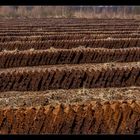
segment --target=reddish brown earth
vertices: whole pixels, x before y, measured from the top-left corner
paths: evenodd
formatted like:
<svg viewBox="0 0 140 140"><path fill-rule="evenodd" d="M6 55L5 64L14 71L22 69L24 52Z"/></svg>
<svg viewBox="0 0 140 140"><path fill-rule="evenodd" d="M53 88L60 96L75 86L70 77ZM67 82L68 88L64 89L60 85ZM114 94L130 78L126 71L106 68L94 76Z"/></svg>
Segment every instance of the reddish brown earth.
<svg viewBox="0 0 140 140"><path fill-rule="evenodd" d="M70 134L115 134L139 134L140 128L139 124L140 114L140 101L126 101L112 101L102 102L96 101L88 102L84 104L68 104L50 105L30 107L5 108L0 109L0 130L1 134L43 134Z"/></svg>

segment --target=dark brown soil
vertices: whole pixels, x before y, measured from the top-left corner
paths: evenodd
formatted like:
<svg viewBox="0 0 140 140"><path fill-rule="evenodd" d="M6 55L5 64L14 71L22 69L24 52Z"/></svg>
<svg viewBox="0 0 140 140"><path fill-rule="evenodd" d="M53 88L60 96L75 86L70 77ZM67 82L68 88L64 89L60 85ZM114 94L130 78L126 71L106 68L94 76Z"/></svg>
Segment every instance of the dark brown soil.
<svg viewBox="0 0 140 140"><path fill-rule="evenodd" d="M73 89L85 87L86 88L97 88L118 87L139 86L140 86L140 80L139 76L140 72L140 68L139 63L134 62L132 63L115 63L97 64L69 65L60 65L41 67L30 67L2 69L0 71L0 90L1 92L8 91L43 91L53 89Z"/></svg>
<svg viewBox="0 0 140 140"><path fill-rule="evenodd" d="M73 49L58 49L52 48L45 50L35 50L33 47L32 49L23 51L13 50L10 51L6 50L2 52L0 52L0 58L1 62L0 64L0 68L20 67L31 66L51 65L66 64L81 64L96 63L100 63L119 62L136 62L140 61L140 48L134 48L114 49L108 49L98 48L100 49L85 48L81 46L82 47L80 47Z"/></svg>

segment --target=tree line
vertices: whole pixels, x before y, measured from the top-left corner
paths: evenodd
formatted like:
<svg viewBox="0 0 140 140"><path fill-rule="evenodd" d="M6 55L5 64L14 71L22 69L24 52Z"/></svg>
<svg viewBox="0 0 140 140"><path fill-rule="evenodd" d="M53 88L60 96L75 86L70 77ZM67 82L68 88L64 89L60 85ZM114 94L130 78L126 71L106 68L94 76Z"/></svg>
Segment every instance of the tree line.
<svg viewBox="0 0 140 140"><path fill-rule="evenodd" d="M57 18L61 17L62 18L139 18L140 12L140 6L0 6L0 17L7 18L48 18L52 17Z"/></svg>

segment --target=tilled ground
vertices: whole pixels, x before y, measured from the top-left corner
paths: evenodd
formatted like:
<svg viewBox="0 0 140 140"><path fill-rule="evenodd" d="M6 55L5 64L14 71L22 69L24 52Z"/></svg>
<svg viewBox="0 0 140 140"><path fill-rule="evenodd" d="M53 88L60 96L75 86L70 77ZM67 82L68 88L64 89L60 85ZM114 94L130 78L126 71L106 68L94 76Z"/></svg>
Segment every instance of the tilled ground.
<svg viewBox="0 0 140 140"><path fill-rule="evenodd" d="M140 21L136 20L102 19L98 20L86 19L48 19L1 19L0 22L0 134L140 134L140 47L140 31L139 27Z"/></svg>

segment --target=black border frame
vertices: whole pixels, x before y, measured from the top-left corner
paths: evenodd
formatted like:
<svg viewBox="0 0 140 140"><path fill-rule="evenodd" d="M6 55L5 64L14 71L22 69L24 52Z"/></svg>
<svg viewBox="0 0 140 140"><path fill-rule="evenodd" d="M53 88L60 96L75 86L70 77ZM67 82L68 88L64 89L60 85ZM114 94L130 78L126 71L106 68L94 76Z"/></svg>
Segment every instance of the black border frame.
<svg viewBox="0 0 140 140"><path fill-rule="evenodd" d="M140 3L140 1L138 0L0 0L0 5L139 5Z"/></svg>
<svg viewBox="0 0 140 140"><path fill-rule="evenodd" d="M71 5L75 6L73 5L119 5L117 6L126 5L140 5L139 0L105 0L0 0L0 4L1 6L8 5L6 6L12 5L10 6L17 5L47 5L45 6L54 5ZM11 140L19 139L23 139L25 140L29 138L30 140L33 139L38 139L42 140L47 138L54 139L65 139L65 140L69 138L73 140L74 138L79 139L84 139L91 138L103 139L116 138L116 140L120 139L121 138L127 138L127 140L133 136L132 138L139 136L140 135L102 135L104 134L98 135L53 135L49 134L51 135L0 135L0 140L13 139Z"/></svg>

